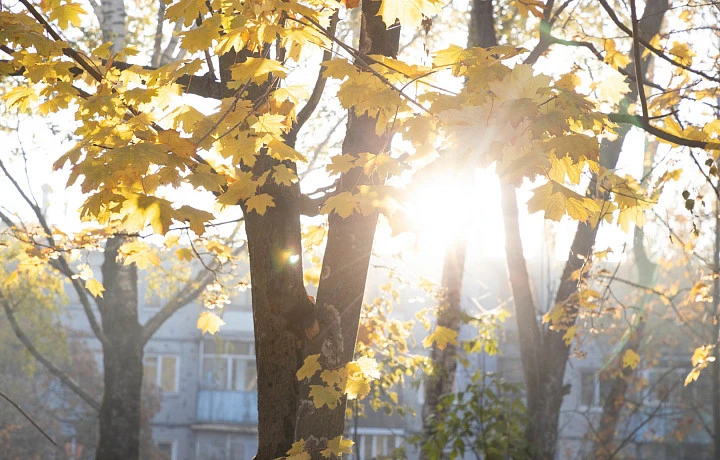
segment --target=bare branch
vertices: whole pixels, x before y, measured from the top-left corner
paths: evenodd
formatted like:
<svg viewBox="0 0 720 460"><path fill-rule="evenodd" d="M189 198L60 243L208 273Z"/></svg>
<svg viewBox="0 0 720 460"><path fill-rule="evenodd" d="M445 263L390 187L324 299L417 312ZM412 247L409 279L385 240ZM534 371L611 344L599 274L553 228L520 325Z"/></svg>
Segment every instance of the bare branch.
<svg viewBox="0 0 720 460"><path fill-rule="evenodd" d="M321 67L313 90L308 100L298 114L295 122L286 137L289 146L294 146L298 134L300 130L309 119L317 107L320 101L328 78L323 75L323 67ZM328 33L334 37L336 32L336 28L339 21L339 15L337 10L331 17L328 29ZM329 61L332 57L332 43L329 48L324 51L322 61Z"/></svg>
<svg viewBox="0 0 720 460"><path fill-rule="evenodd" d="M37 430L57 448L59 449L58 444L37 424L23 409L8 396L0 390L0 396L4 399L23 415Z"/></svg>
<svg viewBox="0 0 720 460"><path fill-rule="evenodd" d="M71 390L93 409L99 412L100 408L100 403L81 387L77 382L55 365L48 359L35 347L30 338L26 335L17 321L9 301L0 290L0 301L14 333L18 339L33 356L40 363L51 373L59 379L61 383Z"/></svg>

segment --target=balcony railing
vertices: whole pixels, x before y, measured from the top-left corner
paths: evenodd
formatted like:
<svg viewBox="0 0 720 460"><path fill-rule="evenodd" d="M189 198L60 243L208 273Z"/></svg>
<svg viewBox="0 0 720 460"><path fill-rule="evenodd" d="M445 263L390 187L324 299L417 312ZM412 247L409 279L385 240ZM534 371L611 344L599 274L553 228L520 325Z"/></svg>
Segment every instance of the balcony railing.
<svg viewBox="0 0 720 460"><path fill-rule="evenodd" d="M201 423L220 423L243 424L257 424L258 420L257 407L257 391L206 390L201 390L198 397L197 414L197 420Z"/></svg>

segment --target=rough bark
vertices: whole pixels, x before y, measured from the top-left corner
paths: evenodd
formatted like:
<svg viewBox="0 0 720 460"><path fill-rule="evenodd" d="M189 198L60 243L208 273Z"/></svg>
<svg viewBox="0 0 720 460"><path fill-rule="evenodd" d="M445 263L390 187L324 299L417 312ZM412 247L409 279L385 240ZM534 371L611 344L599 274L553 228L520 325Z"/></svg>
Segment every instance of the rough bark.
<svg viewBox="0 0 720 460"><path fill-rule="evenodd" d="M133 264L125 265L117 260L118 250L124 241L123 237L112 237L106 242L105 257L102 267L103 283L105 288L104 297L98 301L104 331L108 341L103 347L104 375L104 392L99 417L100 421L99 440L96 457L99 460L126 460L139 458L141 419L141 393L143 369L143 351L142 328L138 321L137 267Z"/></svg>
<svg viewBox="0 0 720 460"><path fill-rule="evenodd" d="M302 255L298 185L287 187L270 184L265 191L273 196L276 205L261 216L254 212L246 212L246 226L250 264L258 387L259 439L257 460L272 459L284 456L294 440L298 393L298 382L295 375L298 368L298 357L303 341L303 323L313 312L303 284L302 256L296 262L292 255ZM269 157L257 161L269 161Z"/></svg>
<svg viewBox="0 0 720 460"><path fill-rule="evenodd" d="M529 421L526 430L526 438L532 449L534 458L541 459L554 459L556 451L560 408L564 397L569 391L569 385L564 385L564 376L570 350L562 338L564 332L547 329L538 323L538 314L532 295L523 254L517 215L517 198L513 187L503 186L501 190L506 238L506 249L508 268L515 306L519 335L522 362L528 390L527 402ZM583 265L584 259L591 255L596 233L587 223L579 223L555 299L555 304L568 304L565 321L568 328L576 323L577 310L573 305L573 298L577 291L578 282L570 276ZM664 12L668 6L668 0L653 0L648 2L640 22L642 37L650 38L660 30ZM622 125L615 141L603 141L600 150L600 164L609 169L614 169L620 153L625 134L629 131L629 126ZM624 108L637 99L637 89L635 86L620 105ZM625 70L634 75L632 62ZM643 63L643 68L647 69L647 58Z"/></svg>
<svg viewBox="0 0 720 460"><path fill-rule="evenodd" d="M317 310L320 327L320 334L305 347L305 355L320 353L322 365L329 369L342 366L353 359L363 297L378 215L374 212L368 215L354 214L344 219L334 213L329 216L328 240L323 261L317 299ZM328 440L343 434L346 402L344 397L336 409L316 408L309 396L309 383L302 385L295 437L306 441L306 447L321 446ZM399 40L399 26L387 30L378 14L380 2L363 0L362 7L359 51L365 55L380 54L393 57L397 55ZM380 153L389 150L390 134L377 135L375 131L376 120L373 116L357 114L349 110L347 130L342 149L343 154ZM360 168L354 168L341 176L337 191L356 191L356 186L376 182L382 179L366 176Z"/></svg>

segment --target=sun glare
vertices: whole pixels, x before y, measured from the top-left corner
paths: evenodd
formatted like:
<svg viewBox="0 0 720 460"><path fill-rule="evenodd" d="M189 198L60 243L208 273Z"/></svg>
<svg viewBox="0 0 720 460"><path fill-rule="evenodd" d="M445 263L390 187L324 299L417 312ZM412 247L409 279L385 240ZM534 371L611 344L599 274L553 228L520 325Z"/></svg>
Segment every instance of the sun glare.
<svg viewBox="0 0 720 460"><path fill-rule="evenodd" d="M404 220L401 230L409 231L393 238L390 229L379 230L376 241L376 251L385 254L406 250L416 251L427 262L441 260L448 244L465 236L484 255L494 257L504 256L504 237L500 205L499 182L493 168L477 169L472 180L463 180L455 174L445 174L417 187L403 204L402 212ZM398 234L398 228L393 229Z"/></svg>

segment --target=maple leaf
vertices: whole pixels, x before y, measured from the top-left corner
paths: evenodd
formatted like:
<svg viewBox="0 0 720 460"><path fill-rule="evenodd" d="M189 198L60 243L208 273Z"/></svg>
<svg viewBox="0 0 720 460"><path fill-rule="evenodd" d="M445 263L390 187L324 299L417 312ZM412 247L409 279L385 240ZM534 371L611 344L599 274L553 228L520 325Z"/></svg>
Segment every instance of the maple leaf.
<svg viewBox="0 0 720 460"><path fill-rule="evenodd" d="M634 370L640 362L640 357L638 353L631 349L627 349L623 355L622 362L623 367L629 367Z"/></svg>
<svg viewBox="0 0 720 460"><path fill-rule="evenodd" d="M196 152L198 146L189 139L180 137L180 133L174 130L163 130L158 135L159 142L165 145L173 152L184 158L191 158Z"/></svg>
<svg viewBox="0 0 720 460"><path fill-rule="evenodd" d="M53 8L50 12L48 16L50 20L57 20L58 26L62 29L67 29L68 25L71 24L76 27L80 26L82 22L81 16L88 14L81 4L71 2L64 5Z"/></svg>
<svg viewBox="0 0 720 460"><path fill-rule="evenodd" d="M599 81L591 83L590 88L596 91L599 99L602 101L606 101L612 104L617 104L624 96L626 94L630 92L630 87L625 76L616 71L611 71L609 75Z"/></svg>
<svg viewBox="0 0 720 460"><path fill-rule="evenodd" d="M303 366L297 371L296 376L299 381L306 379L312 378L321 367L319 363L320 354L314 354L306 357L304 361Z"/></svg>
<svg viewBox="0 0 720 460"><path fill-rule="evenodd" d="M331 212L338 214L341 218L346 218L353 214L356 210L359 210L358 199L350 192L343 192L339 194L328 198L322 206L320 210L320 214L328 214Z"/></svg>
<svg viewBox="0 0 720 460"><path fill-rule="evenodd" d="M366 397L370 392L371 388L369 382L361 376L352 375L348 377L345 387L345 393L350 400Z"/></svg>
<svg viewBox="0 0 720 460"><path fill-rule="evenodd" d="M353 440L345 439L340 435L328 441L327 448L321 451L321 455L327 458L330 458L334 456L338 458L342 458L343 454L352 454L353 452L352 447L354 444Z"/></svg>
<svg viewBox="0 0 720 460"><path fill-rule="evenodd" d="M261 194L253 196L246 201L246 204L248 211L254 211L260 215L264 215L268 207L273 207L275 204L273 199L270 195L266 193Z"/></svg>
<svg viewBox="0 0 720 460"><path fill-rule="evenodd" d="M305 440L299 440L301 441L294 442L291 447L286 453L287 455L286 460L311 460L311 456L309 452L305 451Z"/></svg>
<svg viewBox="0 0 720 460"><path fill-rule="evenodd" d="M93 278L89 278L91 279L86 280L85 285L86 289L95 297L103 298L103 294L102 294L105 290L104 286L100 282Z"/></svg>
<svg viewBox="0 0 720 460"><path fill-rule="evenodd" d="M277 184L288 186L298 181L298 178L294 171L286 166L281 164L273 167L273 173L272 177Z"/></svg>
<svg viewBox="0 0 720 460"><path fill-rule="evenodd" d="M625 54L617 50L616 43L613 39L607 39L603 41L606 54L604 61L617 70L626 66L631 62L631 59Z"/></svg>
<svg viewBox="0 0 720 460"><path fill-rule="evenodd" d="M203 336L205 333L209 333L212 335L219 331L220 327L226 324L219 316L212 312L206 311L201 312L196 324L197 329L201 329Z"/></svg>
<svg viewBox="0 0 720 460"><path fill-rule="evenodd" d="M425 348L429 348L435 343L439 349L444 350L448 344L457 345L458 332L446 327L441 326L437 326L434 332L433 332L424 339L422 343Z"/></svg>
<svg viewBox="0 0 720 460"><path fill-rule="evenodd" d="M327 171L332 174L343 174L347 172L355 166L356 156L351 154L345 154L341 155L336 155L331 158L331 163L326 166Z"/></svg>
<svg viewBox="0 0 720 460"><path fill-rule="evenodd" d="M248 57L245 62L235 64L230 67L233 80L236 80L238 84L243 85L249 81L256 83L262 83L267 80L269 74L271 73L278 77L282 78L286 77L287 72L281 63L273 59Z"/></svg>
<svg viewBox="0 0 720 460"><path fill-rule="evenodd" d="M339 403L342 393L333 386L317 385L310 385L310 389L309 396L311 397L316 408L321 408L326 405L327 405L329 409L335 409Z"/></svg>
<svg viewBox="0 0 720 460"><path fill-rule="evenodd" d="M518 12L522 17L527 18L531 14L539 18L543 18L543 11L546 5L540 0L512 0L518 10Z"/></svg>
<svg viewBox="0 0 720 460"><path fill-rule="evenodd" d="M354 363L358 366L360 371L366 376L371 379L376 379L380 377L380 373L378 368L378 364L375 359L363 356L357 359Z"/></svg>
<svg viewBox="0 0 720 460"><path fill-rule="evenodd" d="M184 261L192 261L194 258L194 253L188 248L180 248L175 251L175 255L177 256L179 260Z"/></svg>
<svg viewBox="0 0 720 460"><path fill-rule="evenodd" d="M382 19L388 29L398 20L403 27L413 29L420 25L424 17L430 17L438 13L444 4L444 0L383 0L379 9L378 16L382 16Z"/></svg>

